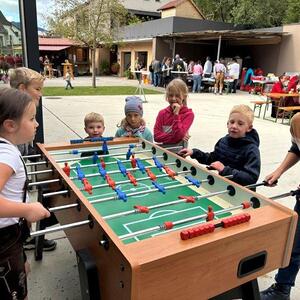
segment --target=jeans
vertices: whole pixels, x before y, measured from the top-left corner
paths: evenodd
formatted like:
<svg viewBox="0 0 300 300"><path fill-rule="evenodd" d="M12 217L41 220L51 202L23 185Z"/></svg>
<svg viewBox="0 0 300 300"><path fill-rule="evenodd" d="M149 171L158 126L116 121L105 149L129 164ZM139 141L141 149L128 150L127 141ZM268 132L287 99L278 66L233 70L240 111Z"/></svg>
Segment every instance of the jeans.
<svg viewBox="0 0 300 300"><path fill-rule="evenodd" d="M154 72L153 74L154 76L153 81L153 85L156 87L160 85L160 73L159 72Z"/></svg>
<svg viewBox="0 0 300 300"><path fill-rule="evenodd" d="M201 75L193 75L193 87L192 92L200 92L201 90Z"/></svg>
<svg viewBox="0 0 300 300"><path fill-rule="evenodd" d="M296 230L292 252L290 262L288 266L284 268L279 269L277 275L276 273L275 279L278 284L293 286L295 285L295 280L297 276L299 270L300 264L300 223L299 219L300 209L300 200L297 199L296 204L294 208L295 211L298 215L298 220Z"/></svg>

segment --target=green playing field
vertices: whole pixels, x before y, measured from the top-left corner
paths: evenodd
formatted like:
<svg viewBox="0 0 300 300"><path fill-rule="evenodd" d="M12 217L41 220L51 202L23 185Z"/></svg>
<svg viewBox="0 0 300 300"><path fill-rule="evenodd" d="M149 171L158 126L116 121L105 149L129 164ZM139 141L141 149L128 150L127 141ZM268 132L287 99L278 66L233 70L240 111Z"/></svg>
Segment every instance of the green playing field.
<svg viewBox="0 0 300 300"><path fill-rule="evenodd" d="M105 220L118 236L126 235L126 234L161 225L168 220L172 222L196 216L206 214L208 205L212 206L215 212L223 208L209 199L204 198L193 203L182 202L177 204L168 205L160 208L151 209L148 214L142 213L134 213L124 216L120 216ZM134 210L134 205L146 206L148 207L154 205L178 200L178 196L182 195L189 196L197 196L201 194L188 186L183 186L166 190L165 194L158 191L152 192L148 191L156 189L149 178L145 180L138 181L136 187L131 183L117 184L117 187L127 194L137 192L144 191L143 195L129 196L126 202L122 200L116 199L93 204L99 213L104 218L113 214ZM107 172L116 183L120 181L128 180L127 176L123 176L120 172L109 174L109 171L118 170L117 159L121 160L125 160L124 156L120 157L109 157L105 158ZM95 200L116 196L116 192L109 187L94 188L91 195L84 191L83 193L89 201ZM86 168L82 167L83 174L98 174L94 177L87 177L88 181L93 185L105 184L106 180L99 174L98 167L93 166ZM157 182L165 187L176 185L189 182L181 175L174 180L167 176L165 177L157 178ZM165 230L158 230L145 234L123 240L125 244L138 241L157 235L165 233ZM143 160L142 162L145 167L150 167L150 169L155 175L164 174L164 171L160 171L154 164L152 159L149 156L149 160ZM174 226L173 230L205 222L205 218ZM137 179L147 177L147 173L143 173L137 168L130 173ZM92 158L87 158L80 161L79 166L92 164ZM74 179L75 184L81 189L83 186L82 181ZM132 168L130 162L122 163L127 169ZM72 168L71 177L77 177L76 170ZM215 218L222 218L232 214L229 213L219 215ZM176 167L171 165L169 167L176 171ZM167 164L168 162L160 161Z"/></svg>

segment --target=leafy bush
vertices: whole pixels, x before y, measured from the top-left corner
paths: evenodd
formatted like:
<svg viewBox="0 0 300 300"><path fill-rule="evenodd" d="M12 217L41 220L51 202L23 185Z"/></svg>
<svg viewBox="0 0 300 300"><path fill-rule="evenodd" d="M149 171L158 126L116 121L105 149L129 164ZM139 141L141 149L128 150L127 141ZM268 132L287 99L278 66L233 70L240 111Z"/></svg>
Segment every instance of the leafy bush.
<svg viewBox="0 0 300 300"><path fill-rule="evenodd" d="M110 65L108 61L106 60L104 60L100 62L100 74L103 75L109 75L110 73Z"/></svg>
<svg viewBox="0 0 300 300"><path fill-rule="evenodd" d="M125 70L124 74L126 78L127 77L129 79L133 79L133 74L132 74L130 69L126 69L128 70Z"/></svg>

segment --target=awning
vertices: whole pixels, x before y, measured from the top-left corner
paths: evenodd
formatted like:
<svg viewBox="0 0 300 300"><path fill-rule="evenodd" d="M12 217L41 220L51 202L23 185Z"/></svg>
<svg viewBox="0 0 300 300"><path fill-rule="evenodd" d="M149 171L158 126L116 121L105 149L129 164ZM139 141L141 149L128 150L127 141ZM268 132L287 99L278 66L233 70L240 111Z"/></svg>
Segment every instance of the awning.
<svg viewBox="0 0 300 300"><path fill-rule="evenodd" d="M50 45L39 45L39 50L42 51L60 51L65 49L70 48L70 46L66 46L58 45L60 46Z"/></svg>

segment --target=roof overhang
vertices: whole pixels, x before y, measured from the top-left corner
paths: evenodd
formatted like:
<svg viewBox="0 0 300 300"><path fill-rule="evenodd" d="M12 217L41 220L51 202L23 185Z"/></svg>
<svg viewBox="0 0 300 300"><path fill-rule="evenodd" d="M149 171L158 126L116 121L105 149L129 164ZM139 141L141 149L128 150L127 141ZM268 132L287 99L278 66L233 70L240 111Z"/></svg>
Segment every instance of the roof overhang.
<svg viewBox="0 0 300 300"><path fill-rule="evenodd" d="M70 46L64 46L48 45L39 45L39 50L42 51L59 51L72 47Z"/></svg>
<svg viewBox="0 0 300 300"><path fill-rule="evenodd" d="M168 35L161 35L161 37L168 38L176 39L176 42L187 43L191 43L205 41L216 40L221 37L222 41L226 40L233 44L237 45L272 44L276 44L280 43L283 35L288 35L288 33L284 32L267 31L253 30L221 30L217 31L213 30L207 30L205 31L186 32L180 33L175 33Z"/></svg>

